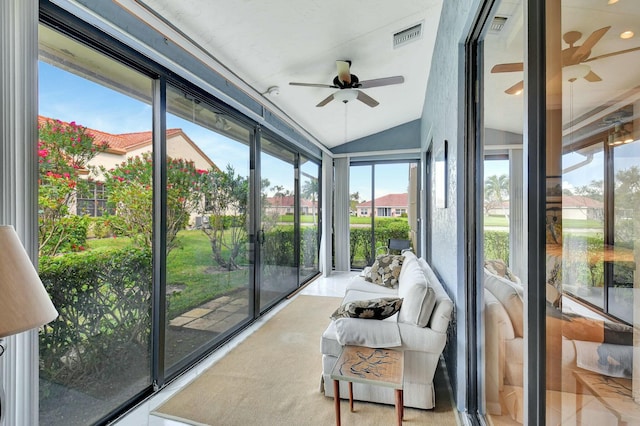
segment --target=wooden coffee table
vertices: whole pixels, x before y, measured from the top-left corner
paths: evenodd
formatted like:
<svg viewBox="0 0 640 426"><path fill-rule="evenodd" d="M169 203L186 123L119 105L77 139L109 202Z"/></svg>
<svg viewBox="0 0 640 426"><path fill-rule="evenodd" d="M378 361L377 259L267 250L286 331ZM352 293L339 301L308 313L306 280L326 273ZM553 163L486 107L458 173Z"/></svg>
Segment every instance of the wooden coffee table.
<svg viewBox="0 0 640 426"><path fill-rule="evenodd" d="M403 384L404 352L388 349L379 349L356 346L345 346L331 373L333 381L336 420L336 424L340 426L340 401L339 380L348 381L350 409L353 413L353 382L377 385L395 389L395 403L398 425L402 425L403 413Z"/></svg>
<svg viewBox="0 0 640 426"><path fill-rule="evenodd" d="M595 396L602 405L618 419L618 425L623 426L640 424L640 405L635 402L632 397L632 383L630 379L618 378L610 377L584 370L574 370L573 373L577 381L576 396L576 407L578 424L587 424L582 422L581 410L583 402L582 395L585 389Z"/></svg>

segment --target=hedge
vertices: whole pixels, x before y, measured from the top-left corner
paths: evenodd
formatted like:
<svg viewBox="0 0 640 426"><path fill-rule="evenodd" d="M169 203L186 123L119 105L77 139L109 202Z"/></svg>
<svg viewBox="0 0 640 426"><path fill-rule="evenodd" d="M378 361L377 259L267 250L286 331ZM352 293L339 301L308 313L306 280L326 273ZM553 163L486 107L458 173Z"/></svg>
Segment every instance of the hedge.
<svg viewBox="0 0 640 426"><path fill-rule="evenodd" d="M40 330L40 354L41 372L46 378L71 384L86 376L99 374L109 368L114 368L114 361L132 350L148 352L150 329L150 319L152 271L152 255L150 249L129 248L97 253L72 253L54 257L43 256L40 260L40 277L60 315Z"/></svg>

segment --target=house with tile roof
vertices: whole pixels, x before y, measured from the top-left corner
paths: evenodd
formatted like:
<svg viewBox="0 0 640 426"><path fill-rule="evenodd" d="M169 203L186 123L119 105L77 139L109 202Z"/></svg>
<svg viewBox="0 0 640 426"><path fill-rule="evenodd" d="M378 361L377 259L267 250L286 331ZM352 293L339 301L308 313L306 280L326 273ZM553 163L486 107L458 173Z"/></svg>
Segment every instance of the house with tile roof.
<svg viewBox="0 0 640 426"><path fill-rule="evenodd" d="M130 158L152 152L152 131L117 134L108 133L97 129L87 128L87 132L94 137L94 144L106 144L107 149L97 154L88 164L96 168L96 174L90 173L85 174L93 180L88 193L78 194L76 202L70 209L78 214L85 214L91 216L101 216L106 207L106 197L99 172L100 166L108 170L113 168ZM167 156L171 158L180 158L192 161L197 169L208 170L212 168L218 169L216 165L191 139L181 128L166 130ZM47 117L39 116L39 124L53 120Z"/></svg>
<svg viewBox="0 0 640 426"><path fill-rule="evenodd" d="M290 195L276 195L271 197L266 197L265 208L265 212L279 215L294 214L294 207L295 197ZM318 204L316 199L315 201L301 197L300 200L300 212L304 215L318 214Z"/></svg>
<svg viewBox="0 0 640 426"><path fill-rule="evenodd" d="M403 193L399 194L389 194L379 197L372 201L366 201L361 203L356 206L356 215L359 217L370 217L372 214L376 217L401 217L408 214L409 198L407 193Z"/></svg>

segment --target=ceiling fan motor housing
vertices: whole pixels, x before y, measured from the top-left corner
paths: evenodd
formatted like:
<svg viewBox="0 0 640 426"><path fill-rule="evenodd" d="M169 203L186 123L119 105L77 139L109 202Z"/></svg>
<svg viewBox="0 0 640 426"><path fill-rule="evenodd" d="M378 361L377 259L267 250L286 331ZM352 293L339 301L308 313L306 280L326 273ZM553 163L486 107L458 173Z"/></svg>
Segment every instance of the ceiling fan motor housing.
<svg viewBox="0 0 640 426"><path fill-rule="evenodd" d="M355 88L359 87L359 80L357 76L353 74L350 74L350 82L344 82L340 80L339 76L335 76L333 80L333 84L341 89Z"/></svg>

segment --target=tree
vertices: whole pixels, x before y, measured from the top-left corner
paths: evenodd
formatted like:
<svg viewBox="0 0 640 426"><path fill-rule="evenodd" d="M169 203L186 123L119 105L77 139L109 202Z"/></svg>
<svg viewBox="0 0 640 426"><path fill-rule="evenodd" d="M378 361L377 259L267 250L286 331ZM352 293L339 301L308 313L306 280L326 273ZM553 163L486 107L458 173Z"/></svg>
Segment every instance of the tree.
<svg viewBox="0 0 640 426"><path fill-rule="evenodd" d="M636 166L632 166L628 168L620 170L616 173L615 180L615 212L614 221L615 237L616 241L628 245L632 247L640 232L640 167Z"/></svg>
<svg viewBox="0 0 640 426"><path fill-rule="evenodd" d="M351 212L355 212L357 208L357 205L361 202L360 200L360 196L359 192L355 192L351 194L350 195L350 208Z"/></svg>
<svg viewBox="0 0 640 426"><path fill-rule="evenodd" d="M312 203L312 207L313 223L316 223L315 217L316 209L316 199L318 192L318 179L310 179L305 181L302 187L302 196L306 199L310 199Z"/></svg>
<svg viewBox="0 0 640 426"><path fill-rule="evenodd" d="M505 197L508 197L509 189L509 180L506 174L504 174L499 176L495 175L490 176L485 180L485 208L489 209L495 206L498 208L503 209L505 218L509 219L503 204ZM487 203L490 207L486 207Z"/></svg>
<svg viewBox="0 0 640 426"><path fill-rule="evenodd" d="M576 195L584 196L595 200L602 201L604 200L604 184L603 180L592 180L589 185L579 186L581 187L576 187L574 191Z"/></svg>
<svg viewBox="0 0 640 426"><path fill-rule="evenodd" d="M246 245L247 239L247 219L248 211L249 183L247 178L236 174L235 169L229 164L225 172L215 169L210 170L204 179L202 189L205 199L200 215L210 215L209 226L203 226L202 230L209 238L213 258L220 267L229 270L239 269L238 259L241 255Z"/></svg>
<svg viewBox="0 0 640 426"><path fill-rule="evenodd" d="M39 213L39 255L54 255L63 250L82 250L82 244L86 238L86 222L83 218L71 215L69 208L78 189L88 184L88 180L80 177L81 173L93 170L88 165L89 161L108 147L106 143L95 143L93 135L89 134L86 128L73 122L67 124L57 120L49 120L39 125L38 155L39 159L39 189L38 193Z"/></svg>
<svg viewBox="0 0 640 426"><path fill-rule="evenodd" d="M150 248L152 244L153 230L153 223L150 219L153 211L153 191L152 187L153 165L151 153L144 153L140 156L129 158L111 170L103 170L108 201L109 206L115 210L115 215L110 218L111 227L119 234L130 237L137 245ZM178 245L177 233L186 227L192 214L202 202L202 186L208 171L196 168L191 160L167 158L167 181L166 250L167 254Z"/></svg>

